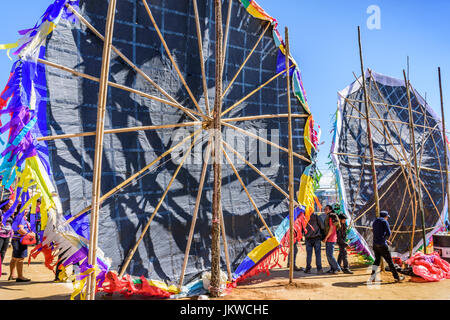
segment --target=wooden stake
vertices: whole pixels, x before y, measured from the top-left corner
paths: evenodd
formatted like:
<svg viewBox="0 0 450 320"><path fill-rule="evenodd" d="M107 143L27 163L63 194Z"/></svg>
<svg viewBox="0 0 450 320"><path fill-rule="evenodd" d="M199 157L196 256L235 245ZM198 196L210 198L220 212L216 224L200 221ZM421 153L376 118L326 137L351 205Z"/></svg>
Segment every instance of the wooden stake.
<svg viewBox="0 0 450 320"><path fill-rule="evenodd" d="M376 217L379 217L380 213L378 190L377 178L374 157L373 142L372 138L371 127L369 117L369 98L367 92L365 76L365 71L364 67L363 58L360 28L358 25L358 37L360 60L362 80L364 95L366 118L367 133L369 146L371 165L374 193L375 209L376 213Z"/></svg>
<svg viewBox="0 0 450 320"><path fill-rule="evenodd" d="M98 97L98 108L96 130L96 135L92 192L92 210L90 224L90 233L89 250L88 263L95 267L97 262L98 228L98 219L100 203L99 200L101 189L101 181L102 159L103 148L104 120L107 100L109 72L111 55L111 49L114 26L114 22L116 5L116 0L110 0L107 14L105 38L103 50L102 64L100 81L100 85ZM88 300L95 300L96 284L96 273L95 271L89 275L87 282L87 296Z"/></svg>
<svg viewBox="0 0 450 320"><path fill-rule="evenodd" d="M287 95L288 117L288 157L289 187L288 185L289 191L289 249L289 284L293 283L293 276L295 260L294 259L294 179L293 154L292 131L292 116L291 107L290 90L291 86L290 81L289 67L290 63L290 57L289 36L288 29L289 28L285 27L285 57L286 69Z"/></svg>
<svg viewBox="0 0 450 320"><path fill-rule="evenodd" d="M450 184L448 170L449 167L448 162L448 146L445 131L446 133L445 118L444 111L443 92L442 90L441 71L439 66L438 71L439 80L440 96L441 105L442 125L442 136L444 148L445 173L446 181L447 204L447 207L449 211L450 205L450 193L449 186ZM450 223L450 216L448 217L449 221Z"/></svg>
<svg viewBox="0 0 450 320"><path fill-rule="evenodd" d="M150 226L150 225L162 204L169 191L172 184L175 180L180 170L190 153L193 148L196 141L198 137L196 136L190 147L186 152L168 184L162 196L150 217L142 231L141 235L134 246L128 254L126 259L121 267L119 275L119 279L123 276L131 260L144 237Z"/></svg>
<svg viewBox="0 0 450 320"><path fill-rule="evenodd" d="M215 27L216 31L215 48L215 99L213 117L213 150L214 154L213 169L214 178L212 211L211 248L211 270L210 293L211 297L218 297L220 294L220 275L221 271L220 264L220 219L221 185L222 176L221 159L221 124L222 94L222 63L223 53L222 48L223 40L221 0L215 0Z"/></svg>
<svg viewBox="0 0 450 320"><path fill-rule="evenodd" d="M418 198L419 210L421 214L422 224L422 232L424 251L425 255L427 252L427 246L425 228L426 228L425 223L425 216L424 211L422 194L421 187L420 183L419 170L417 162L417 155L415 137L414 123L413 118L411 101L410 92L410 85L408 79L407 81L405 70L403 70L405 85L407 91L408 105L409 110L410 132L411 144L413 155L416 177Z"/></svg>

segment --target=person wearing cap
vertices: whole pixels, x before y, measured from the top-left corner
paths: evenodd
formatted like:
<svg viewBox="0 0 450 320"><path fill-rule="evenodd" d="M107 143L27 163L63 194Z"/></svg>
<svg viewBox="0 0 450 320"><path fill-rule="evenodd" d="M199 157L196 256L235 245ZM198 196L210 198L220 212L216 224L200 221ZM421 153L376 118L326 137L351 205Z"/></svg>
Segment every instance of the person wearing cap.
<svg viewBox="0 0 450 320"><path fill-rule="evenodd" d="M382 257L387 263L397 283L405 278L399 275L394 265L389 249L388 245L392 244L388 239L391 234L391 232L388 221L389 217L389 213L386 211L381 211L379 217L375 219L372 225L373 231L373 249L375 256L375 260L372 266L372 272L369 281L370 283L376 280L376 278L381 260Z"/></svg>
<svg viewBox="0 0 450 320"><path fill-rule="evenodd" d="M342 213L338 215L341 224L341 228L337 230L337 243L339 247L339 253L337 261L343 272L347 274L353 274L353 273L349 268L347 249L349 246L346 241L347 231L347 227L346 220L347 218L345 214Z"/></svg>

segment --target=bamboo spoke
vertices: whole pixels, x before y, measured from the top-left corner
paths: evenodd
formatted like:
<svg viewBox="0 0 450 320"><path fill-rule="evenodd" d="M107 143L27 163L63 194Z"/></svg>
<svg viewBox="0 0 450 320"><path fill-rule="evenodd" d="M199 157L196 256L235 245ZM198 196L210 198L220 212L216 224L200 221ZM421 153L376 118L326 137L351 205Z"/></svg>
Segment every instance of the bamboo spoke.
<svg viewBox="0 0 450 320"><path fill-rule="evenodd" d="M195 137L189 148L177 168L167 186L162 196L150 217L145 226L138 240L132 249L129 253L124 263L121 267L121 270L119 274L119 278L121 278L125 272L133 256L148 230L150 225L162 204L170 189L172 184L175 180L180 170L187 158L191 152L198 137Z"/></svg>
<svg viewBox="0 0 450 320"><path fill-rule="evenodd" d="M224 122L233 122L244 121L259 120L263 119L282 118L287 118L289 114L270 114L266 115L262 115L248 116L241 117L227 118L221 120ZM305 114L292 114L291 117L294 118L306 118L310 116L306 114Z"/></svg>
<svg viewBox="0 0 450 320"><path fill-rule="evenodd" d="M270 78L270 79L255 89L247 95L235 103L227 109L226 110L222 112L221 116L223 116L242 103L266 86L280 76L286 72L286 69L279 73ZM289 69L294 67L294 65L293 65L289 67Z"/></svg>
<svg viewBox="0 0 450 320"><path fill-rule="evenodd" d="M220 216L220 223L221 235L223 240L225 257L227 269L228 279L229 282L232 282L232 276L230 260L229 256L228 245L227 241L226 232L223 215L222 205L220 202L220 208L219 212Z"/></svg>
<svg viewBox="0 0 450 320"><path fill-rule="evenodd" d="M177 104L167 100L151 95L135 89L122 85L109 81L108 82L108 86L114 87L128 92L134 93L143 97L163 103L174 107L179 109L183 111L195 121L199 121L200 120L191 114L195 114L202 117L208 119L205 115L199 113L194 110L189 109ZM99 78L79 72L70 68L45 60L41 59L37 59L37 61L43 64L65 71L73 74L73 75L88 79L96 82L100 82Z"/></svg>
<svg viewBox="0 0 450 320"><path fill-rule="evenodd" d="M224 141L222 141L223 145L227 148L234 154L243 161L258 174L263 178L282 194L284 195L286 199L289 199L289 194L286 192L279 186L269 178L252 164L244 157L227 143ZM297 203L294 199L294 205L299 206L298 201Z"/></svg>
<svg viewBox="0 0 450 320"><path fill-rule="evenodd" d="M233 0L229 0L228 7L227 18L225 31L224 35L223 46L222 45L223 49L222 70L222 78L225 67L225 63L227 48L229 32L231 17L232 10L232 6Z"/></svg>
<svg viewBox="0 0 450 320"><path fill-rule="evenodd" d="M224 91L223 96L223 98L234 83L236 79L242 70L245 66L248 61L251 57L254 52L262 39L264 35L267 31L271 25L270 21L269 23L268 21L267 25L264 30L259 37L256 43L246 58L243 63L239 68L235 75L233 77L228 85Z"/></svg>
<svg viewBox="0 0 450 320"><path fill-rule="evenodd" d="M264 219L259 210L256 204L251 196L248 191L244 183L237 170L233 164L226 151L222 148L221 148L224 155L227 161L231 167L248 197L250 201L258 215L261 221L271 237L275 237L274 236Z"/></svg>
<svg viewBox="0 0 450 320"><path fill-rule="evenodd" d="M159 125L147 126L143 126L124 128L105 130L103 134L113 134L131 132L139 131L152 130L172 128L195 126L204 124L204 122L198 121L193 122L188 122L176 124ZM91 136L95 136L96 132L92 132L76 133L69 134L65 134L49 136L41 137L37 138L38 141L45 141L61 139L65 139L79 137Z"/></svg>
<svg viewBox="0 0 450 320"><path fill-rule="evenodd" d="M180 279L179 280L179 286L180 290L183 284L183 283L188 260L194 232L200 204L202 194L209 161L211 154L211 136L209 139L208 145L205 152L205 157L201 174L197 196L190 229L183 262Z"/></svg>
<svg viewBox="0 0 450 320"><path fill-rule="evenodd" d="M162 94L171 101L180 106L183 106L178 102L154 81L144 72L139 68L119 50L114 46L110 48L121 58L134 70L142 76L146 80L151 84ZM78 19L100 39L104 41L103 35L84 18L78 11L73 8L70 4L66 3L66 7L73 13L77 16Z"/></svg>
<svg viewBox="0 0 450 320"><path fill-rule="evenodd" d="M169 154L188 141L188 140L197 135L203 130L199 129L188 136L171 148L158 157L149 164L142 169L125 180L114 188L107 192L107 193L100 197L99 202L102 203L111 196L128 184L134 180L146 171L148 170L155 164ZM91 210L91 206L89 206L84 209L64 222L63 226L68 224L90 210Z"/></svg>
<svg viewBox="0 0 450 320"><path fill-rule="evenodd" d="M188 93L199 113L203 115L206 119L207 118L204 114L185 80L177 64L174 59L170 50L168 47L166 42L153 16L150 8L148 5L146 0L142 0L148 15L161 41L171 62L175 69L182 83L186 89Z"/></svg>
<svg viewBox="0 0 450 320"><path fill-rule="evenodd" d="M208 92L207 81L205 70L205 61L204 63L202 36L200 26L199 15L198 11L197 0L193 0L195 17L196 23L196 29L198 41L199 52L200 62L202 77L203 88L204 92L205 106L207 114L208 115L210 115L209 100Z"/></svg>
<svg viewBox="0 0 450 320"><path fill-rule="evenodd" d="M424 189L432 203L435 211L442 225L446 225L445 224L442 218L441 213L438 209L428 189L423 181L419 178L420 183Z"/></svg>
<svg viewBox="0 0 450 320"><path fill-rule="evenodd" d="M400 144L402 148L403 153L397 150L397 148L394 143L391 135L389 130L385 126L384 122L380 122L386 133L385 135L376 125L372 123L374 127L389 143L392 147L399 158L403 158L409 170L407 175L404 165L400 161L399 163L403 176L404 176L408 192L410 196L411 202L413 197L412 198L410 187L410 182L413 187L416 185L414 183L414 179L412 178L413 172L409 165L409 161L406 155L406 152L401 141L401 136L400 139ZM381 120L381 116L371 99L368 99L371 105L373 110ZM370 76L369 79L370 91L372 87L372 76L371 71L369 72ZM356 80L361 85L359 80L353 72L353 74ZM375 80L373 82L376 86ZM369 120L368 123L371 123Z"/></svg>
<svg viewBox="0 0 450 320"><path fill-rule="evenodd" d="M221 121L222 124L233 129L242 133L249 136L259 140L265 143L283 151L288 152L288 149L280 146L264 138L260 137L257 135L247 131L240 128L227 123L223 121ZM293 156L294 156L300 159L309 163L312 161L303 156L297 153L293 152Z"/></svg>
<svg viewBox="0 0 450 320"><path fill-rule="evenodd" d="M395 183L401 176L401 174L400 173L388 187L385 191L379 198L380 201L384 196L385 196ZM353 220L353 224L357 221L363 216L371 209L375 206L375 201L373 204L362 213L356 218Z"/></svg>
<svg viewBox="0 0 450 320"><path fill-rule="evenodd" d="M365 159L369 159L370 158L366 156L356 155L357 154L341 153L334 152L332 153L341 156L356 157ZM392 165L402 165L398 162L395 162L378 158L374 157L374 160ZM418 167L422 170L425 170L435 172L439 172L439 170L431 168L420 166L422 167ZM381 164L380 164L378 165L383 165Z"/></svg>

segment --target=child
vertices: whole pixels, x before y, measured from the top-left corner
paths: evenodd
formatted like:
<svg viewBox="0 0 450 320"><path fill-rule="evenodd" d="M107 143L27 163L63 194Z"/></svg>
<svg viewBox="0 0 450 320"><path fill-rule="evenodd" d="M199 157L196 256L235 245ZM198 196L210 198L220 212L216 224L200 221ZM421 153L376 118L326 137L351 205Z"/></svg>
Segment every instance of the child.
<svg viewBox="0 0 450 320"><path fill-rule="evenodd" d="M353 274L353 273L349 268L347 253L346 248L349 247L346 241L347 226L346 221L346 216L342 213L338 216L341 224L341 228L337 230L337 241L339 248L339 253L337 261L343 272L347 274Z"/></svg>

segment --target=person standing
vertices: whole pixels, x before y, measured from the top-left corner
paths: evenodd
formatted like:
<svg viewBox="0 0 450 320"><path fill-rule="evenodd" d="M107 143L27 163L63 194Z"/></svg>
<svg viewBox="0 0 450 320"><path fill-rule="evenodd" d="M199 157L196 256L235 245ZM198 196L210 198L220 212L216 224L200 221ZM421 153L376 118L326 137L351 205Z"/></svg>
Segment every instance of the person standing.
<svg viewBox="0 0 450 320"><path fill-rule="evenodd" d="M349 268L347 249L349 246L346 241L347 233L347 227L346 220L347 218L345 214L342 213L338 216L340 221L341 227L337 232L337 243L339 247L339 253L337 261L339 266L340 266L342 271L347 274L353 274L353 273Z"/></svg>
<svg viewBox="0 0 450 320"><path fill-rule="evenodd" d="M391 234L391 231L388 223L389 213L386 211L381 211L379 217L375 219L372 225L373 231L373 248L375 256L375 260L372 266L372 272L370 278L368 282L370 283L376 280L376 278L380 263L382 257L387 262L395 280L397 282L404 280L404 277L399 275L394 265L389 249L388 245L393 245L388 239Z"/></svg>
<svg viewBox="0 0 450 320"><path fill-rule="evenodd" d="M10 274L8 280L16 280L16 282L28 282L32 280L23 276L23 266L25 258L28 256L27 245L22 244L20 240L25 235L29 232L31 232L29 225L26 220L27 212L25 212L22 221L19 222L17 230L15 230L12 239L12 243L13 251L11 260L10 265ZM14 218L16 218L21 209L20 204L15 213ZM17 278L14 277L14 271L17 271Z"/></svg>
<svg viewBox="0 0 450 320"><path fill-rule="evenodd" d="M311 266L313 250L314 250L316 266L318 275L323 273L321 259L321 244L322 236L324 233L324 225L322 219L316 214L318 213L313 212L306 226L305 238L306 254L306 267L304 270L305 273L311 273Z"/></svg>
<svg viewBox="0 0 450 320"><path fill-rule="evenodd" d="M334 256L334 248L337 241L337 231L340 227L340 222L338 217L334 211L332 205L325 205L324 211L327 215L325 219L325 233L326 235L323 241L326 245L326 254L328 262L330 266L330 270L327 271L327 273L335 274L341 271L339 266Z"/></svg>
<svg viewBox="0 0 450 320"><path fill-rule="evenodd" d="M0 263L3 264L7 249L10 243L11 238L13 234L12 226L13 220L12 216L4 220L3 216L10 208L13 202L12 200L8 199L0 205L0 259L1 257ZM0 264L0 274L2 268Z"/></svg>

